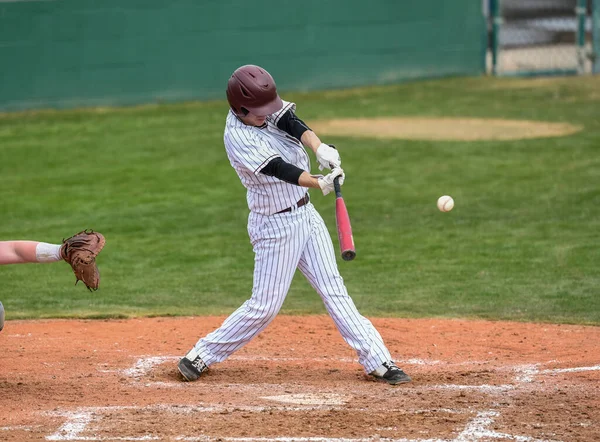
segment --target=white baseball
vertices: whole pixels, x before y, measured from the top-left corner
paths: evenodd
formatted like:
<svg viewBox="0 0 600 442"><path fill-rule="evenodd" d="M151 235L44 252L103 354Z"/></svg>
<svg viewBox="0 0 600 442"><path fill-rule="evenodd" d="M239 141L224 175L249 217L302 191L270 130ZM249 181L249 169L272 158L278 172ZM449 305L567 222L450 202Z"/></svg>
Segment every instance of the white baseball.
<svg viewBox="0 0 600 442"><path fill-rule="evenodd" d="M447 195L445 195L440 197L437 201L437 206L440 211L445 212L449 212L454 206L454 201L452 197Z"/></svg>

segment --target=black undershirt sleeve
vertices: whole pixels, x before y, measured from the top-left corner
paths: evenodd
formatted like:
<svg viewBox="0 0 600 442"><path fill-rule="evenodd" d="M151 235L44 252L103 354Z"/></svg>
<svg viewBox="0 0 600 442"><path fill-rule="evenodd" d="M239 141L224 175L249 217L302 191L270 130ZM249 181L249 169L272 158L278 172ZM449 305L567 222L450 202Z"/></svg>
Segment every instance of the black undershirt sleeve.
<svg viewBox="0 0 600 442"><path fill-rule="evenodd" d="M299 185L299 179L300 175L305 171L291 164L284 161L281 157L277 157L270 161L270 162L259 172L268 176L272 176L291 184Z"/></svg>
<svg viewBox="0 0 600 442"><path fill-rule="evenodd" d="M311 129L301 120L297 117L291 109L282 115L277 123L277 127L281 130L287 133L295 138L300 141L302 134L306 131Z"/></svg>

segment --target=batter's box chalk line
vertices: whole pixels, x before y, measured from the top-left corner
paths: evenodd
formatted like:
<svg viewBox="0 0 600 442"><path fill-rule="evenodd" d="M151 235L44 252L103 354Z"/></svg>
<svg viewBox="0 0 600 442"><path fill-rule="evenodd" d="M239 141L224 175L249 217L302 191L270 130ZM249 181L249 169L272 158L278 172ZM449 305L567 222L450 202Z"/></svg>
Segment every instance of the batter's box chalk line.
<svg viewBox="0 0 600 442"><path fill-rule="evenodd" d="M514 367L514 371L516 372L515 381L518 383L532 383L536 377L542 375L555 375L565 373L573 373L595 371L600 371L600 365L589 366L585 367L558 368L556 369L546 369L540 370L540 364L532 364L530 365L523 365Z"/></svg>
<svg viewBox="0 0 600 442"><path fill-rule="evenodd" d="M568 373L594 371L600 370L600 365L555 369L540 369L540 364L525 364L521 365L498 367L496 371L504 371L509 370L516 373L514 380L515 384L493 385L463 385L447 384L412 387L427 390L473 390L491 394L500 394L533 382L537 375L554 375L562 373ZM142 379L157 366L166 363L175 363L181 358L177 356L140 356L130 368L118 370L98 370L102 372L119 372L128 377L138 380ZM274 362L283 361L308 361L306 360L344 362L353 363L358 362L350 358L331 359L327 358L268 358L260 356L231 356L231 360L269 360ZM148 387L181 387L185 384L172 382L152 382L144 385ZM418 359L410 359L405 362L410 362L415 365L433 365L442 363L435 360L430 361ZM459 365L469 365L486 363L478 361L479 362L467 362ZM558 361L550 361L554 364Z"/></svg>
<svg viewBox="0 0 600 442"><path fill-rule="evenodd" d="M129 377L138 378L145 376L157 366L167 362L172 363L176 363L182 356L140 356L132 367L122 370L101 369L97 371L108 373L113 372L119 372ZM228 360L251 361L293 362L305 362L309 361L320 362L327 361L349 363L356 363L357 360L350 358L304 358L282 357L254 356L237 356L233 355Z"/></svg>
<svg viewBox="0 0 600 442"><path fill-rule="evenodd" d="M527 436L513 435L488 429L500 413L492 410L478 412L476 416L468 422L463 430L454 439L430 439L382 438L378 437L356 438L306 437L285 436L281 437L219 437L218 440L233 442L375 442L481 442L497 439L510 440L521 442L561 442L553 440L538 439ZM165 411L175 413L186 413L203 412L220 413L228 408L218 406L210 407L158 405L146 407L136 407L130 406L116 407L91 407L81 408L73 412L53 412L48 414L59 415L67 418L66 422L54 433L44 438L50 441L103 441L108 440L131 441L140 441L159 440L162 438L154 435L134 436L88 436L84 435L91 423L100 423L104 416L108 414L125 410L146 411ZM171 440L194 442L201 442L215 440L214 436L203 435L197 436L182 436L171 437ZM231 409L249 412L263 412L265 407L236 407Z"/></svg>
<svg viewBox="0 0 600 442"><path fill-rule="evenodd" d="M158 365L165 363L176 363L182 356L156 356L148 355L146 356L139 356L136 362L130 368L118 370L103 369L97 370L100 372L119 372L129 377L138 378L145 376ZM358 360L354 358L332 358L328 357L314 358L284 357L256 356L233 355L228 360L249 361L295 362L299 363L312 361L317 362L358 363ZM450 363L437 360L427 360L412 358L404 360L398 360L397 363L401 365L434 366L432 365L463 366L480 365L489 363L489 361L468 361L457 363Z"/></svg>

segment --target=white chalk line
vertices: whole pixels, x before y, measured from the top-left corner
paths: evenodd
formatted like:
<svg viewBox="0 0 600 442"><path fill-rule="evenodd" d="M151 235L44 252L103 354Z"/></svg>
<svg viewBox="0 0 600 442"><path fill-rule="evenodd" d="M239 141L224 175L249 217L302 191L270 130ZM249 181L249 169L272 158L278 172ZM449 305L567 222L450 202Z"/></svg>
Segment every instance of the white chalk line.
<svg viewBox="0 0 600 442"><path fill-rule="evenodd" d="M595 365L597 366L585 367L564 368L562 369L550 369L543 370L539 373L541 374L549 374L568 373L579 372L592 371L596 371L600 370L600 365Z"/></svg>
<svg viewBox="0 0 600 442"><path fill-rule="evenodd" d="M177 362L182 356L139 356L137 360L132 367L125 369L108 370L100 369L97 371L107 373L118 372L130 377L136 378L144 376L154 369L155 366L170 362ZM354 364L359 362L354 358L348 358L314 357L316 358L256 356L239 356L234 355L227 360L248 361L289 362L296 362L300 363L313 362L350 363ZM395 361L399 365L406 365L429 366L437 365L452 366L462 366L481 365L490 363L490 361L467 361L456 363L450 363L437 360L426 360L414 358Z"/></svg>
<svg viewBox="0 0 600 442"><path fill-rule="evenodd" d="M90 436L83 435L90 423L99 421L108 414L131 410L141 412L165 411L174 414L215 413L221 414L239 412L262 413L266 411L315 411L322 410L327 411L340 409L339 407L322 405L322 406L232 406L228 407L216 405L202 406L176 405L159 404L145 407L128 406L90 407L81 408L74 412L62 411L45 412L49 415L66 417L67 421L53 434L46 436L46 440L55 441L83 440L88 441L116 440L133 441L155 440L160 439L158 436L150 435L131 437L126 436L118 437L112 436L108 437ZM437 412L442 413L464 413L469 411L464 411L444 409L432 409L430 410L414 410L417 414ZM263 440L267 441L286 440L300 440L294 436L284 438L248 438L248 440ZM201 436L197 438L180 436L174 440L213 440L215 437ZM307 440L330 440L341 441L345 439L333 438L307 438ZM220 438L224 440L246 440L246 438ZM398 410L406 414L410 412L406 410ZM365 409L361 411L371 412L371 409ZM394 413L396 410L387 410Z"/></svg>
<svg viewBox="0 0 600 442"><path fill-rule="evenodd" d="M511 368L516 372L515 381L518 383L531 383L539 372L539 367L538 369L539 364L528 364L526 365L516 366Z"/></svg>
<svg viewBox="0 0 600 442"><path fill-rule="evenodd" d="M515 377L515 381L521 383L529 383L533 382L536 376L543 375L554 375L562 373L571 373L595 371L600 371L600 365L598 365L583 367L559 368L555 369L547 369L539 370L539 364L528 365L517 366L513 368L517 373Z"/></svg>
<svg viewBox="0 0 600 442"><path fill-rule="evenodd" d="M133 367L126 369L121 372L126 375L132 377L140 377L145 375L151 371L156 365L160 365L166 362L179 360L179 358L172 356L152 356L150 357L142 357L137 360Z"/></svg>
<svg viewBox="0 0 600 442"><path fill-rule="evenodd" d="M25 432L33 431L37 429L43 427L40 425L33 425L35 426L27 425L17 425L15 426L8 426L0 427L0 431L27 431Z"/></svg>
<svg viewBox="0 0 600 442"><path fill-rule="evenodd" d="M341 442L365 442L369 441L408 442L461 442L484 441L495 439L508 439L520 442L554 442L536 438L497 432L488 428L494 423L494 418L499 416L499 412L492 410L477 412L476 417L468 421L463 431L452 439L431 439L383 438L379 437L357 438L305 437L226 437L220 436L219 440L234 442L318 442L322 441ZM182 406L156 405L142 408L133 406L111 407L90 407L70 413L66 412L52 413L68 417L67 422L60 427L54 434L46 436L46 440L59 441L79 440L92 441L114 440L133 441L158 440L160 436L148 435L133 437L117 437L85 436L81 435L92 421L98 421L102 415L112 412L133 409L137 411L144 410L164 410L176 413L213 412L223 412L228 407L211 406L207 407L193 406ZM214 440L214 436L202 435L198 436L175 436L174 440L190 442ZM257 411L266 407L237 407L228 409L232 411Z"/></svg>
<svg viewBox="0 0 600 442"><path fill-rule="evenodd" d="M479 412L476 417L467 424L465 429L454 439L451 441L458 442L487 441L493 439L515 440L519 442L553 442L548 440L535 438L527 436L520 436L497 432L488 428L488 427L494 423L494 418L500 415L500 413L496 411L491 410L487 411Z"/></svg>
<svg viewBox="0 0 600 442"><path fill-rule="evenodd" d="M381 441L416 442L455 442L478 441L494 439L509 439L521 442L542 442L542 440L526 436L516 436L487 429L499 414L495 411L478 412L477 417L470 421L462 432L454 439L404 439L360 438L356 439L311 437L307 438L288 437L268 438L245 438L221 437L222 440L234 442L269 442L302 441L311 442L324 441L345 442L372 441L377 440ZM67 422L55 433L45 438L49 440L80 440L99 441L108 439L101 437L84 437L80 435L92 421L97 420L102 413L111 410L133 409L140 411L140 407L98 407L82 411L67 414ZM252 412L263 412L267 410L303 411L328 410L336 409L335 405L318 405L286 407L251 407L247 406L231 407L213 406L209 407L193 406L157 406L162 410L179 413L194 413L199 412L218 413L239 411ZM518 384L530 383L537 375L593 371L600 370L600 365L555 369L540 370L538 364L516 366L512 368L516 373L515 380ZM132 368L120 370L128 376L137 377L144 376L156 366L166 362L178 360L178 356L150 356L139 358ZM421 386L420 389L439 390L475 390L487 393L498 394L517 388L513 385L465 385L445 384L447 385ZM264 360L275 361L305 361L309 360L334 361L330 358L273 358L269 357ZM146 440L157 440L155 436L147 435L139 437L109 437L113 440L141 441ZM192 441L203 441L213 439L208 436L191 437L181 436L175 440ZM247 360L263 360L263 358L238 356L230 359ZM350 358L339 358L336 362L357 362ZM430 363L422 360L412 360L417 365ZM432 366L440 361L431 361ZM167 382L162 385L173 385ZM420 412L436 412L434 410Z"/></svg>
<svg viewBox="0 0 600 442"><path fill-rule="evenodd" d="M79 438L79 434L83 432L94 417L94 413L85 411L81 412L76 412L69 416L67 422L60 427L56 433L46 437L47 440L74 440Z"/></svg>
<svg viewBox="0 0 600 442"><path fill-rule="evenodd" d="M175 362L179 360L181 356L140 356L134 364L129 369L113 370L97 370L101 372L120 372L126 375L134 377L142 376L146 374L156 366L168 362ZM263 356L237 356L233 355L228 360L249 361L289 362L323 362L346 363L358 363L358 360L353 358L329 358L327 357L319 358L273 357ZM559 369L553 369L539 370L540 363L532 364L517 365L509 368L520 373L520 376L527 376L538 374L549 374L600 370L600 365ZM456 363L447 363L436 360L412 359L398 360L397 364L430 366L433 365L460 366L483 365L497 363L493 361L468 361ZM552 362L558 362L554 360Z"/></svg>
<svg viewBox="0 0 600 442"><path fill-rule="evenodd" d="M140 356L131 368L120 370L104 370L100 369L97 371L106 373L119 372L127 376L136 378L144 376L154 369L155 366L168 362L174 362L179 360L181 356ZM248 361L290 362L317 362L350 363L357 363L359 360L352 358L307 358L285 357L253 356L231 356L229 360ZM440 361L429 361L418 359L409 359L405 361L399 361L398 363L413 365L433 365L440 364Z"/></svg>
<svg viewBox="0 0 600 442"><path fill-rule="evenodd" d="M600 370L600 365L555 369L540 370L540 364L524 364L508 368L516 373L514 380L517 384L525 384L533 382L538 375L595 371ZM130 368L122 370L99 370L106 372L119 372L129 377L137 379L143 378L157 366L167 362L174 362L180 360L179 356L141 356ZM465 385L443 384L434 386L423 386L417 387L424 390L449 389L477 390L486 393L500 393L517 388L513 385ZM268 360L273 362L282 361L318 361L357 362L349 358L332 359L328 358L271 358L248 356L234 356L229 359L240 360ZM158 381L145 383L143 387L171 388L184 387L185 383ZM418 365L439 364L441 361L427 361L419 359L408 359ZM506 369L502 366L501 370ZM471 365L473 363L464 363Z"/></svg>

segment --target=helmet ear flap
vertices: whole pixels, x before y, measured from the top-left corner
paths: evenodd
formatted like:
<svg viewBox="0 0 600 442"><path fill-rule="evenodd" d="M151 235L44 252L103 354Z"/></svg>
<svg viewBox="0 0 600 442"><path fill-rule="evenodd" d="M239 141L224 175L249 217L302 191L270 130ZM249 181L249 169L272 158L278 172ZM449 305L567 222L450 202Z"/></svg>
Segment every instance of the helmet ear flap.
<svg viewBox="0 0 600 442"><path fill-rule="evenodd" d="M230 105L231 110L235 113L234 114L241 116L246 116L250 113L249 110L242 106L236 107L232 105Z"/></svg>

